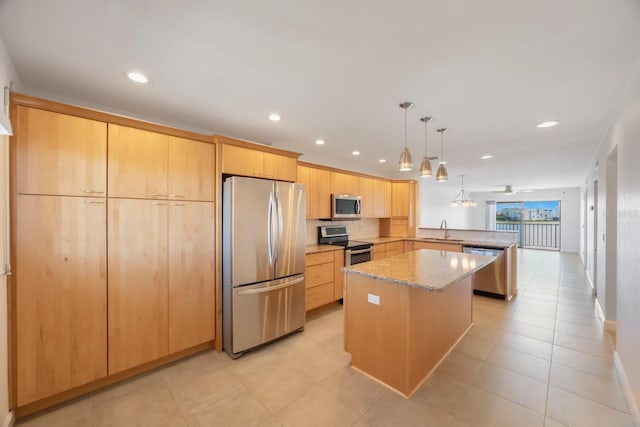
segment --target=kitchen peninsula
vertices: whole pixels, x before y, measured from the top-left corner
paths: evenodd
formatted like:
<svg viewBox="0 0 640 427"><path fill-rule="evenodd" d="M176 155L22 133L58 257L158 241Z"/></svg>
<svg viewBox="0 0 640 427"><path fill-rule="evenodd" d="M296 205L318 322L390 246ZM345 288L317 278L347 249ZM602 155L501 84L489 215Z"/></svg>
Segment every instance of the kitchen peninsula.
<svg viewBox="0 0 640 427"><path fill-rule="evenodd" d="M345 350L352 354L352 367L377 380L406 397L410 397L472 326L472 307L473 273L494 261L495 257L422 249L374 261L344 268L345 276Z"/></svg>

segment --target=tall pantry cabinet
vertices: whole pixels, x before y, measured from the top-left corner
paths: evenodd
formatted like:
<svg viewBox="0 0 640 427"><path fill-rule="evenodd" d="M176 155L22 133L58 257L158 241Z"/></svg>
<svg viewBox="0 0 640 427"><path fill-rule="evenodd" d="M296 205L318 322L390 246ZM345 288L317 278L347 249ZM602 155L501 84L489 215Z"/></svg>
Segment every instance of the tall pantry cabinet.
<svg viewBox="0 0 640 427"><path fill-rule="evenodd" d="M16 124L12 145L13 202L12 207L12 243L15 267L12 283L12 348L13 405L20 408L76 388L132 369L213 341L215 335L215 144L135 128L134 120L120 119L118 124L109 122L110 115L88 111L83 118L84 110L43 101L45 108L32 107L35 98L17 96L12 112Z"/></svg>

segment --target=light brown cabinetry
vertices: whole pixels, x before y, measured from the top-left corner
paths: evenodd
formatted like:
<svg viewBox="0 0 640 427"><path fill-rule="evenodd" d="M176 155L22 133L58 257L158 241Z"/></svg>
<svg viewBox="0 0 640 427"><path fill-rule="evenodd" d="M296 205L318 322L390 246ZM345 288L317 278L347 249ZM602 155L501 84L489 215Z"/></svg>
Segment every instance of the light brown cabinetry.
<svg viewBox="0 0 640 427"><path fill-rule="evenodd" d="M387 218L391 216L391 201L392 185L390 181L374 179L373 182L373 210L374 208L373 216L377 218Z"/></svg>
<svg viewBox="0 0 640 427"><path fill-rule="evenodd" d="M394 181L392 184L392 209L391 207L392 214L391 218L385 218L380 221L380 236L405 237L411 237L415 236L416 224L416 205L417 201L416 188L416 181Z"/></svg>
<svg viewBox="0 0 640 427"><path fill-rule="evenodd" d="M159 358L168 354L168 238L167 234L168 202L162 201L127 199L110 199L108 209L108 263L109 285L108 297L109 361L109 374L113 374Z"/></svg>
<svg viewBox="0 0 640 427"><path fill-rule="evenodd" d="M336 194L359 195L358 177L354 175L347 174L339 172L334 172L330 172L331 188L331 193Z"/></svg>
<svg viewBox="0 0 640 427"><path fill-rule="evenodd" d="M214 183L215 145L123 126L109 124L108 172L109 197L169 199L182 200L214 200Z"/></svg>
<svg viewBox="0 0 640 427"><path fill-rule="evenodd" d="M168 283L169 297L169 352L173 353L213 340L215 336L215 269L214 260L215 246L214 231L215 205L211 202L174 202L169 203L168 269L169 277Z"/></svg>
<svg viewBox="0 0 640 427"><path fill-rule="evenodd" d="M336 298L335 294L336 292L334 279L335 269L335 258L334 252L338 252L343 254L343 251L325 251L306 255L305 283L306 291L306 310L308 311L332 302L342 297Z"/></svg>
<svg viewBox="0 0 640 427"><path fill-rule="evenodd" d="M375 244L373 248L373 260L377 260L396 255L400 254L404 252L404 243L401 239L399 241L383 243Z"/></svg>
<svg viewBox="0 0 640 427"><path fill-rule="evenodd" d="M369 178L363 177L358 177L358 190L361 197L361 202L362 210L361 214L363 218L371 218L375 217L374 212L374 189L373 185L375 180Z"/></svg>
<svg viewBox="0 0 640 427"><path fill-rule="evenodd" d="M16 192L22 194L37 194L83 196L93 195L104 196L106 191L106 167L107 127L105 123L23 106L16 106L15 135L18 142L15 146Z"/></svg>
<svg viewBox="0 0 640 427"><path fill-rule="evenodd" d="M331 217L331 192L330 171L299 165L297 168L297 182L304 184L306 189L306 217L317 219Z"/></svg>
<svg viewBox="0 0 640 427"><path fill-rule="evenodd" d="M16 333L17 405L21 406L74 387L82 385L107 375L107 315L105 198L17 195L16 200L16 265Z"/></svg>
<svg viewBox="0 0 640 427"><path fill-rule="evenodd" d="M296 158L228 144L222 144L222 173L238 175L281 180L295 182L297 173L296 166Z"/></svg>
<svg viewBox="0 0 640 427"><path fill-rule="evenodd" d="M334 257L334 265L335 269L334 278L334 300L338 300L343 298L344 288L344 274L341 270L345 264L345 255L343 250L333 251Z"/></svg>

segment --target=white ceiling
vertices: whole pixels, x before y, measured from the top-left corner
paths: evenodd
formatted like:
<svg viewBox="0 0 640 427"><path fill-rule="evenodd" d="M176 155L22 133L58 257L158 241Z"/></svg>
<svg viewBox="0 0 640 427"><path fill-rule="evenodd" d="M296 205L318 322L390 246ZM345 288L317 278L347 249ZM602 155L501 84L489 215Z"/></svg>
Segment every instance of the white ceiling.
<svg viewBox="0 0 640 427"><path fill-rule="evenodd" d="M613 116L640 53L640 2L636 0L549 0L527 1L501 0L306 1L294 0L251 1L139 0L0 0L0 32L27 93L119 112L209 134L219 133L304 153L302 160L386 176L415 178L424 149L424 129L418 118L427 115L435 117L429 128L429 155L439 155L438 127L450 128L444 139L451 187L459 186L458 174L467 174L464 186L473 191L496 190L508 183L518 188L555 188L581 185L596 148ZM416 169L408 173L395 170L402 146L404 113L397 105L404 100L417 104L408 114L409 145ZM132 84L125 76L131 70L143 71L152 79L149 85ZM561 121L555 128L539 129L534 126L545 120ZM274 110L284 118L276 124L265 119ZM321 148L313 143L318 137L327 141ZM483 154L494 154L493 160L479 160ZM355 148L363 153L357 158L350 154ZM388 159L386 165L376 162L381 157Z"/></svg>

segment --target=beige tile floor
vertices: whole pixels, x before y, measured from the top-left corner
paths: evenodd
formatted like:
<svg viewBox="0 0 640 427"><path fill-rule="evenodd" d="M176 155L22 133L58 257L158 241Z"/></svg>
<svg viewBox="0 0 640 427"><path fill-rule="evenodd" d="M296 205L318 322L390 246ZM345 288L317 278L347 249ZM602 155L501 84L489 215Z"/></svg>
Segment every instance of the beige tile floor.
<svg viewBox="0 0 640 427"><path fill-rule="evenodd" d="M311 316L304 331L233 361L223 353L206 352L18 422L22 426L243 426L461 426L632 426L633 422L614 368L612 346L616 339L604 332L594 310L594 303L579 256L550 252L526 250L519 253L519 296L510 303L483 297L474 297L474 326L421 389L409 401L350 369L349 355L342 350L343 307L335 307Z"/></svg>

